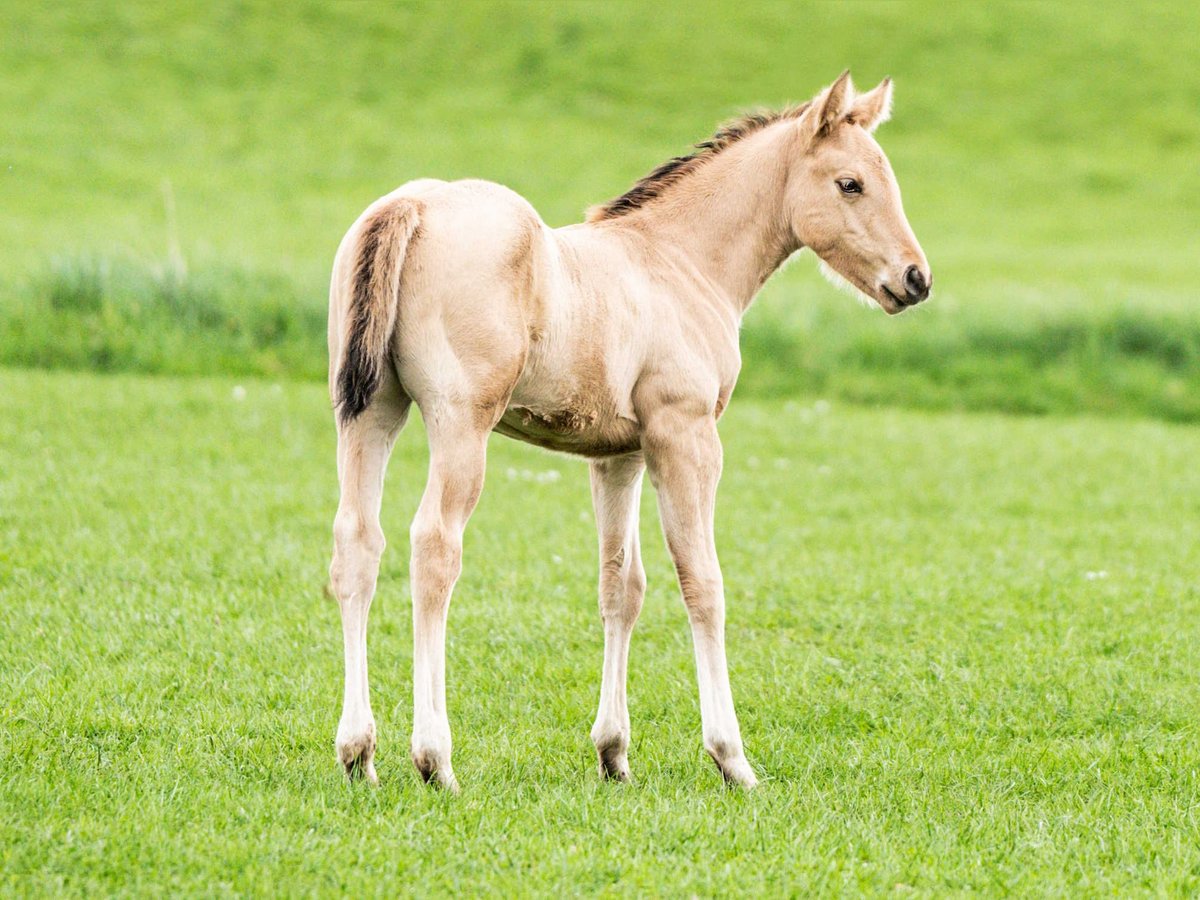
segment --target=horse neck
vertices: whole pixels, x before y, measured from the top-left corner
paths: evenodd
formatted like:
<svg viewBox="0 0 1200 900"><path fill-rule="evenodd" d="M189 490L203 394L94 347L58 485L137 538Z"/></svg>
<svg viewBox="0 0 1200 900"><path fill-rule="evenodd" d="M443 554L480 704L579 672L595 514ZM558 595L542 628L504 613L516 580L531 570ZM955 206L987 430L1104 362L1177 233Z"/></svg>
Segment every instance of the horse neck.
<svg viewBox="0 0 1200 900"><path fill-rule="evenodd" d="M789 148L796 132L784 121L749 136L715 155L653 203L635 213L646 236L683 257L728 301L739 320L767 279L799 245L785 211Z"/></svg>

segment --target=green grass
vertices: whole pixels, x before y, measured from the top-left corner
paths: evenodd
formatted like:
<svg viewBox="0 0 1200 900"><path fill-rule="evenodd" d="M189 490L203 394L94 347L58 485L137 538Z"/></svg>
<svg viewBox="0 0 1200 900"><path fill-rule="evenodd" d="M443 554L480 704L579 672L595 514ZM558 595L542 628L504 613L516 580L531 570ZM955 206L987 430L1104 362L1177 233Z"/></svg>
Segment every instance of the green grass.
<svg viewBox="0 0 1200 900"><path fill-rule="evenodd" d="M1200 894L1200 700L1195 689L1200 627L1200 430L1200 398L1200 166L1200 68L1191 65L1200 18L1195 5L859 3L538 4L74 3L3 5L0 58L0 366L0 406L0 894L826 895L868 893L1107 896ZM337 606L323 596L336 495L332 424L325 389L324 305L330 259L347 225L374 198L414 176L493 178L527 195L552 226L571 222L741 109L804 99L849 65L863 88L889 73L897 80L896 118L879 133L903 185L908 213L936 272L935 300L896 320L855 307L801 259L772 281L745 322L743 379L722 427L728 451L717 524L728 588L731 671L749 754L763 781L752 795L726 791L702 750L689 632L647 495L642 528L650 590L632 650L633 787L599 783L588 736L601 672L593 536L584 464L496 438L449 625L450 706L460 797L425 790L406 759L410 702L407 526L425 480L420 421L403 434L390 469L383 523L390 540L371 624L373 703L380 730L379 789L343 783L333 756L342 669Z"/></svg>
<svg viewBox="0 0 1200 900"><path fill-rule="evenodd" d="M1200 706L1195 687L1199 632L1200 432L1168 423L941 414L737 398L721 425L728 452L717 523L726 574L732 674L750 757L764 781L752 795L726 791L703 752L687 628L648 496L642 525L650 590L632 650L633 787L599 784L588 738L602 658L585 466L497 438L491 444L488 485L467 537L466 567L450 616L450 704L461 796L427 791L406 760L411 652L406 576L407 525L423 485L425 454L419 421L403 433L389 471L384 518L389 540L370 631L374 703L381 732L379 789L343 783L331 750L340 701L340 633L335 605L322 596L336 493L331 419L322 387L285 381L109 377L0 370L0 791L0 893L534 894L815 895L892 892L1096 896L1200 892Z"/></svg>
<svg viewBox="0 0 1200 900"><path fill-rule="evenodd" d="M208 373L255 374L314 380L327 376L326 310L313 302L298 302L295 286L283 276L237 270L212 269L193 274L167 264L145 266L126 260L84 256L57 258L29 290L13 298L5 314L0 314L0 359L12 365L46 368L84 368L102 372L123 371L184 375Z"/></svg>
<svg viewBox="0 0 1200 900"><path fill-rule="evenodd" d="M506 183L528 197L554 226L572 221L743 108L806 98L849 65L863 87L890 73L897 81L896 118L879 133L904 187L907 210L936 272L936 300L906 323L857 310L801 261L776 279L747 319L747 391L767 396L795 392L922 407L1118 413L1198 421L1200 238L1200 67L1180 64L1194 55L1200 13L1192 5L1092 4L1085 15L1065 4L988 5L927 3L645 5L628 3L358 5L233 3L8 5L0 47L0 191L0 363L187 374L200 371L314 378L324 374L322 311L332 253L347 226L368 202L413 176L484 177ZM191 276L163 284L182 260ZM91 268L109 274L77 280Z"/></svg>

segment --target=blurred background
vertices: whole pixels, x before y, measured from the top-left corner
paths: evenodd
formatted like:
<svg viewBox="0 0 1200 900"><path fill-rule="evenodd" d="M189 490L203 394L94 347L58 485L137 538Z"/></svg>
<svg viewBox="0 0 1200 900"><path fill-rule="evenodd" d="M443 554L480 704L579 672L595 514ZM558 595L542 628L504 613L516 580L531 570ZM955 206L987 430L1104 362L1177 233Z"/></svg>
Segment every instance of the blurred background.
<svg viewBox="0 0 1200 900"><path fill-rule="evenodd" d="M743 394L802 395L922 407L1143 415L1200 420L1200 67L1195 66L1200 15L1192 5L871 3L831 4L437 3L207 3L7 5L0 47L0 365L183 374L224 373L316 380L325 377L324 313L329 266L343 231L369 201L416 176L493 178L527 196L550 225L565 225L743 110L807 99L848 65L862 90L890 74L896 81L895 116L878 134L898 173L910 219L937 274L934 301L894 321L860 306L824 282L804 254L770 284L745 321Z"/></svg>

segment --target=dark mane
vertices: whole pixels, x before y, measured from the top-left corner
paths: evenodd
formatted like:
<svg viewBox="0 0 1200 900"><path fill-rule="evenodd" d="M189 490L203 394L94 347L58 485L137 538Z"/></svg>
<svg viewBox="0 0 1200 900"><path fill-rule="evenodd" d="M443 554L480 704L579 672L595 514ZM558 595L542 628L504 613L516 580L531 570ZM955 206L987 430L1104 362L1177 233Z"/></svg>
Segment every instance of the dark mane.
<svg viewBox="0 0 1200 900"><path fill-rule="evenodd" d="M798 118L811 104L807 102L781 110L747 114L720 127L712 137L696 144L692 153L670 159L639 180L630 190L615 199L589 209L587 220L593 222L616 218L641 208L725 149L746 137L784 119Z"/></svg>

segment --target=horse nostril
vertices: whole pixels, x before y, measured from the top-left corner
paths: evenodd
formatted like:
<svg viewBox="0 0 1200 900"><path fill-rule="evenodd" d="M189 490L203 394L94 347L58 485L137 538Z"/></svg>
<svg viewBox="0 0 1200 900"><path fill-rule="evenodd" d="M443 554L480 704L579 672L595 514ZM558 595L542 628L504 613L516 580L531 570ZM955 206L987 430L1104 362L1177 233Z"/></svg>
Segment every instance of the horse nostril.
<svg viewBox="0 0 1200 900"><path fill-rule="evenodd" d="M918 267L913 265L906 270L904 277L904 286L909 299L914 302L918 302L927 298L929 294L929 285L924 275Z"/></svg>

